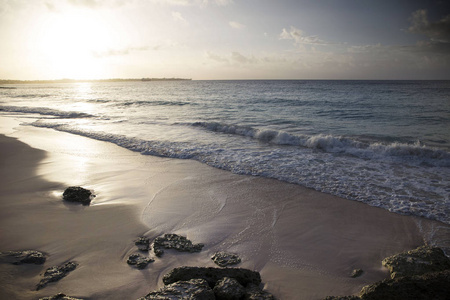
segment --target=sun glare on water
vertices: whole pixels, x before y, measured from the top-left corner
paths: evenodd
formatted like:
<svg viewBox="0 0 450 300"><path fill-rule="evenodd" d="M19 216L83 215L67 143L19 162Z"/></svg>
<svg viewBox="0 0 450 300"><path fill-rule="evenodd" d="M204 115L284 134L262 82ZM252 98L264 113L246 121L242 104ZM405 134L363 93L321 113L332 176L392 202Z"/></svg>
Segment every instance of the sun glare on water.
<svg viewBox="0 0 450 300"><path fill-rule="evenodd" d="M60 14L54 14L41 21L39 25L38 35L35 39L35 45L41 59L41 63L45 64L50 74L54 74L55 78L88 79L93 79L103 77L107 74L101 59L95 54L107 51L108 48L114 47L115 42L113 33L106 22L95 15L86 12L74 10Z"/></svg>

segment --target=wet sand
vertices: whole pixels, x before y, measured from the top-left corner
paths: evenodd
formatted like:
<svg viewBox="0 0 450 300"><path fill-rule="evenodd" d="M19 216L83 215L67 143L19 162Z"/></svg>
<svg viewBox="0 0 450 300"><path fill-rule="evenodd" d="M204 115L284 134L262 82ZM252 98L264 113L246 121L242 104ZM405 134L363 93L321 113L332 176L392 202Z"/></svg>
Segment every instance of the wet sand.
<svg viewBox="0 0 450 300"><path fill-rule="evenodd" d="M89 299L136 299L162 286L162 276L172 268L183 265L198 266L215 266L209 257L217 250L238 253L242 259L241 267L260 271L266 289L280 299L321 299L328 295L346 295L358 293L362 286L387 277L388 273L381 265L381 260L386 256L419 246L428 238L431 229L448 230L448 226L428 220L394 214L384 210L274 180L233 174L191 161L144 156L107 143L45 129L19 126L17 130L1 128L11 137L0 137L1 176L0 191L0 251L33 249L45 252L49 256L44 266L14 265L0 264L0 299L36 299L62 292L68 295ZM185 235L195 243L205 243L202 253L189 254L168 251L145 269L140 271L125 264L127 256L138 251L132 241L143 233L151 239L164 233L176 233ZM38 291L33 290L47 267L63 263L70 260L78 262L80 266L65 278ZM88 207L61 201L62 191L69 185L79 185L93 190L97 196ZM364 269L364 274L358 278L350 278L350 272L356 268Z"/></svg>

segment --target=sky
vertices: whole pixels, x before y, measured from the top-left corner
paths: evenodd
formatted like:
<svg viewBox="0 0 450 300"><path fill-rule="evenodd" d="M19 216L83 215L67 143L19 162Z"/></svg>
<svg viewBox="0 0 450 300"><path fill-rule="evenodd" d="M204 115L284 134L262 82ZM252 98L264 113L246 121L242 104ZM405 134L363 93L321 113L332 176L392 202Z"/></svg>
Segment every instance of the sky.
<svg viewBox="0 0 450 300"><path fill-rule="evenodd" d="M0 79L41 80L68 78L75 79L174 77L198 79L389 79L450 79L450 1L416 0L0 0Z"/></svg>

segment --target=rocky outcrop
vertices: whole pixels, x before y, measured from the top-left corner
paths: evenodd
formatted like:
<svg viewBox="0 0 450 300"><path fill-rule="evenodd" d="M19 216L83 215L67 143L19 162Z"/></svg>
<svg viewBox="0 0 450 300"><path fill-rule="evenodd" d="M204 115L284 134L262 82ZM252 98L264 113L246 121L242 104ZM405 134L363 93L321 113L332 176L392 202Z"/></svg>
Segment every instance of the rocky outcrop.
<svg viewBox="0 0 450 300"><path fill-rule="evenodd" d="M230 253L222 252L216 252L211 258L216 264L222 267L227 267L225 266L233 265L237 264L241 262L241 260L238 255Z"/></svg>
<svg viewBox="0 0 450 300"><path fill-rule="evenodd" d="M153 245L153 249L156 256L161 257L164 252L163 248L166 249L174 249L178 251L185 252L200 252L204 246L204 244L194 244L188 239L186 237L175 234L165 234L164 236L158 237L154 240Z"/></svg>
<svg viewBox="0 0 450 300"><path fill-rule="evenodd" d="M391 278L397 278L403 276L408 276L421 275L430 272L435 272L450 269L450 260L440 248L425 246L418 247L419 248L385 258L382 262L383 265L388 268L391 274Z"/></svg>
<svg viewBox="0 0 450 300"><path fill-rule="evenodd" d="M221 300L227 300L242 299L245 294L245 289L237 280L233 278L225 277L218 281L217 282L213 289L216 299Z"/></svg>
<svg viewBox="0 0 450 300"><path fill-rule="evenodd" d="M389 300L426 300L430 299L437 300L446 300L450 299L450 260L441 249L427 246L421 246L419 248L385 258L382 262L389 270L391 274L391 278L363 287L358 296L335 296L324 298L327 300L353 300L357 299L368 300L376 300L380 299Z"/></svg>
<svg viewBox="0 0 450 300"><path fill-rule="evenodd" d="M81 187L75 186L71 186L66 189L63 194L63 200L71 202L78 202L84 205L89 205L93 197L94 198L95 197L90 190L85 189Z"/></svg>
<svg viewBox="0 0 450 300"><path fill-rule="evenodd" d="M83 299L71 297L66 295L62 293L59 293L55 295L50 297L45 297L38 299L41 300L83 300Z"/></svg>
<svg viewBox="0 0 450 300"><path fill-rule="evenodd" d="M239 268L224 268L202 267L180 267L172 270L162 278L165 285L170 284L179 281L187 281L191 279L203 279L207 281L210 287L214 287L218 281L225 277L232 278L236 279L241 285L246 286L249 284L253 284L258 285L261 283L261 278L259 273L251 270Z"/></svg>
<svg viewBox="0 0 450 300"><path fill-rule="evenodd" d="M223 300L242 299L275 300L274 296L260 288L261 278L259 273L251 270L236 268L187 267L180 267L172 270L163 277L163 281L166 286L158 291L151 292L139 300L158 299L192 299L205 300L214 299Z"/></svg>
<svg viewBox="0 0 450 300"><path fill-rule="evenodd" d="M68 262L64 264L59 266L54 266L50 268L47 269L44 274L44 278L40 281L35 290L39 290L43 288L49 283L57 281L63 278L70 272L74 270L75 270L78 265L77 263L73 262Z"/></svg>
<svg viewBox="0 0 450 300"><path fill-rule="evenodd" d="M149 238L143 236L141 237L140 237L136 240L134 242L136 246L137 246L139 250L145 252L150 250L150 242Z"/></svg>
<svg viewBox="0 0 450 300"><path fill-rule="evenodd" d="M158 291L151 292L144 297L138 299L140 300L163 299L169 299L174 300L178 299L203 300L214 300L215 296L213 291L205 280L201 279L192 279L188 281L181 281L167 285Z"/></svg>
<svg viewBox="0 0 450 300"><path fill-rule="evenodd" d="M428 273L422 275L398 277L381 281L374 284L363 287L360 293L360 298L363 300L376 300L380 299L391 300L402 300L406 299L413 300L427 300L431 299L436 300L446 300L450 299L450 270Z"/></svg>
<svg viewBox="0 0 450 300"><path fill-rule="evenodd" d="M11 263L16 265L25 264L38 264L36 265L44 264L46 260L46 257L44 253L34 250L26 250L22 251L15 251L1 252L0 255L0 261L5 262Z"/></svg>
<svg viewBox="0 0 450 300"><path fill-rule="evenodd" d="M357 296L329 296L325 298L323 299L325 300L361 300L361 298Z"/></svg>
<svg viewBox="0 0 450 300"><path fill-rule="evenodd" d="M154 262L154 259L147 257L142 256L139 254L133 254L128 257L127 262L129 265L133 265L137 267L139 269L143 269L150 263Z"/></svg>
<svg viewBox="0 0 450 300"><path fill-rule="evenodd" d="M252 284L251 284L246 287L246 291L245 298L247 300L276 300L276 299L273 295L266 291L262 290L259 286Z"/></svg>

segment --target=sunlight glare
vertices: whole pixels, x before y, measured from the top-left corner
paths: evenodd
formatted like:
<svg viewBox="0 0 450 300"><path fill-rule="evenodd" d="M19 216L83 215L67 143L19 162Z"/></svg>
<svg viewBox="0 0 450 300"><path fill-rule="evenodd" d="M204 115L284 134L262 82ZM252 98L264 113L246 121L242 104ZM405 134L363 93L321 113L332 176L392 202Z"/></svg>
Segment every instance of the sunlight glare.
<svg viewBox="0 0 450 300"><path fill-rule="evenodd" d="M69 12L65 12L58 14L51 15L41 22L39 30L39 35L36 47L44 63L48 64L48 68L55 74L61 78L86 79L92 79L101 77L105 75L101 60L95 57L95 53L105 51L114 45L114 36L104 20L86 11L72 10Z"/></svg>

